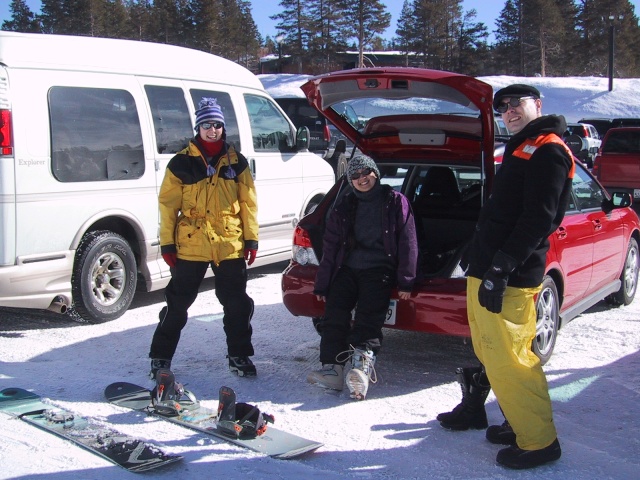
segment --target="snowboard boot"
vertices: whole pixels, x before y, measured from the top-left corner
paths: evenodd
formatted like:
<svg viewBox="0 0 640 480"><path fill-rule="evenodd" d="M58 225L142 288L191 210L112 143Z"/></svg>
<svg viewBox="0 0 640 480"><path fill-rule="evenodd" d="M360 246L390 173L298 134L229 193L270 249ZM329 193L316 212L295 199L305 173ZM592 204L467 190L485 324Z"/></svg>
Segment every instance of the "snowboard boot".
<svg viewBox="0 0 640 480"><path fill-rule="evenodd" d="M376 357L372 350L365 346L352 347L351 360L352 367L347 374L346 379L346 383L350 392L350 397L359 400L364 400L367 394L370 382L374 383L378 382L374 366Z"/></svg>
<svg viewBox="0 0 640 480"><path fill-rule="evenodd" d="M255 377L257 374L256 367L248 356L232 356L228 355L227 357L229 360L229 368L231 372L236 373L240 377Z"/></svg>
<svg viewBox="0 0 640 480"><path fill-rule="evenodd" d="M515 469L525 469L537 467L550 462L558 460L561 456L561 448L557 438L552 444L544 448L536 450L524 450L516 446L511 446L499 451L496 458L496 462L508 468Z"/></svg>
<svg viewBox="0 0 640 480"><path fill-rule="evenodd" d="M234 390L228 387L222 386L219 391L219 400L217 422L217 430L230 438L251 439L256 437L265 433L267 428L267 423L274 423L274 417L261 412L256 406L245 403L236 403L236 395Z"/></svg>
<svg viewBox="0 0 640 480"><path fill-rule="evenodd" d="M337 364L323 364L321 369L308 374L307 381L311 384L324 388L340 391L342 391L344 386L344 369L343 365Z"/></svg>
<svg viewBox="0 0 640 480"><path fill-rule="evenodd" d="M166 359L162 359L152 358L151 361L151 370L149 374L151 380L156 380L156 374L159 369L165 369L170 370L171 366L171 360Z"/></svg>
<svg viewBox="0 0 640 480"><path fill-rule="evenodd" d="M504 445L517 445L516 440L516 436L512 428L506 419L502 425L492 425L487 428L486 433L486 438L490 443Z"/></svg>
<svg viewBox="0 0 640 480"><path fill-rule="evenodd" d="M456 369L456 374L461 387L463 397L461 403L450 412L438 414L437 419L443 428L450 430L462 431L470 428L477 429L483 429L488 427L488 423L484 404L490 391L490 385L487 376L482 367L474 367L472 368L460 368Z"/></svg>

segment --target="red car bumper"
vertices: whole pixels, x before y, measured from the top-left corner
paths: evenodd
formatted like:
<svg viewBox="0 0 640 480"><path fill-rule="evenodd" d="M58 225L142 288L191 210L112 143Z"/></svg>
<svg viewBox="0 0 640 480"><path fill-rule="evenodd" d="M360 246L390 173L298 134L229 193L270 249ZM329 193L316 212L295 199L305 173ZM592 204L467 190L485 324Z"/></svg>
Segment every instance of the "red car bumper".
<svg viewBox="0 0 640 480"><path fill-rule="evenodd" d="M387 327L405 330L469 337L470 333L467 317L466 304L466 278L457 279L440 279L426 280L416 285L412 294L410 300L398 300L395 325L387 325ZM290 313L296 316L313 317L321 317L324 313L324 303L317 300L313 293L313 288L317 267L291 262L283 272L281 283L283 295L283 303ZM393 292L392 299L398 299L397 292Z"/></svg>

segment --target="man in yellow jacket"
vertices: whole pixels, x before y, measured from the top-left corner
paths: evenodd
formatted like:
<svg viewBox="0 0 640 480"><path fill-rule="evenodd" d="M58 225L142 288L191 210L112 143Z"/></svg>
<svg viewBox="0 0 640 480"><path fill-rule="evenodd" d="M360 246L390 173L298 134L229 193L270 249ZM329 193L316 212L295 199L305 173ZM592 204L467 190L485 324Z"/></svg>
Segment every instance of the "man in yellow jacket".
<svg viewBox="0 0 640 480"><path fill-rule="evenodd" d="M196 299L199 287L208 267L212 268L215 278L215 293L224 310L223 324L226 337L230 370L241 376L256 376L256 370L250 358L254 353L251 341L252 331L251 322L255 302L246 294L247 266L254 262L258 247L257 199L252 175L245 157L225 141L226 136L223 113L215 98L202 98L196 113L196 135L185 149L177 153L168 164L159 194L161 254L171 268L172 278L165 290L166 306L160 311L160 320L153 336L150 352L152 379L160 367L169 369L183 329L188 319L188 309Z"/></svg>

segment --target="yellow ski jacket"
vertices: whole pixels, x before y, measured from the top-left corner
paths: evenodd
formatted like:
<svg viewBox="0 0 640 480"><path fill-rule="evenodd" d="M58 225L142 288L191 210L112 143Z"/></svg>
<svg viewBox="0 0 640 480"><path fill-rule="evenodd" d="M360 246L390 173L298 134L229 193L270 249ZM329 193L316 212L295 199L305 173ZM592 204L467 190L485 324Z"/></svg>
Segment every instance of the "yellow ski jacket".
<svg viewBox="0 0 640 480"><path fill-rule="evenodd" d="M257 197L252 175L245 157L226 142L220 154L208 164L193 138L187 148L177 153L168 164L159 194L160 224L160 244L162 253L177 253L177 257L184 260L213 262L217 265L224 260L244 257L244 248L258 249Z"/></svg>

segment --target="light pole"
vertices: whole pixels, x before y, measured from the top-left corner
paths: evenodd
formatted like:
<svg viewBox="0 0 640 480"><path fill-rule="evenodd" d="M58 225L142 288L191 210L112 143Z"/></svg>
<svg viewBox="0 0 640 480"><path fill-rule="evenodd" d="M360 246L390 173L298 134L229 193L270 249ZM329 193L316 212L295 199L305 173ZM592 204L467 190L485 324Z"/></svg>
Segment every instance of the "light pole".
<svg viewBox="0 0 640 480"><path fill-rule="evenodd" d="M615 34L615 26L614 22L617 16L611 15L608 18L610 23L609 28L609 50L608 73L609 83L608 90L611 92L613 89L614 63L615 51L614 52ZM622 21L624 15L619 15L616 20Z"/></svg>
<svg viewBox="0 0 640 480"><path fill-rule="evenodd" d="M275 37L275 39L278 45L278 73L282 73L282 41L283 43L285 37L284 34L280 34Z"/></svg>

